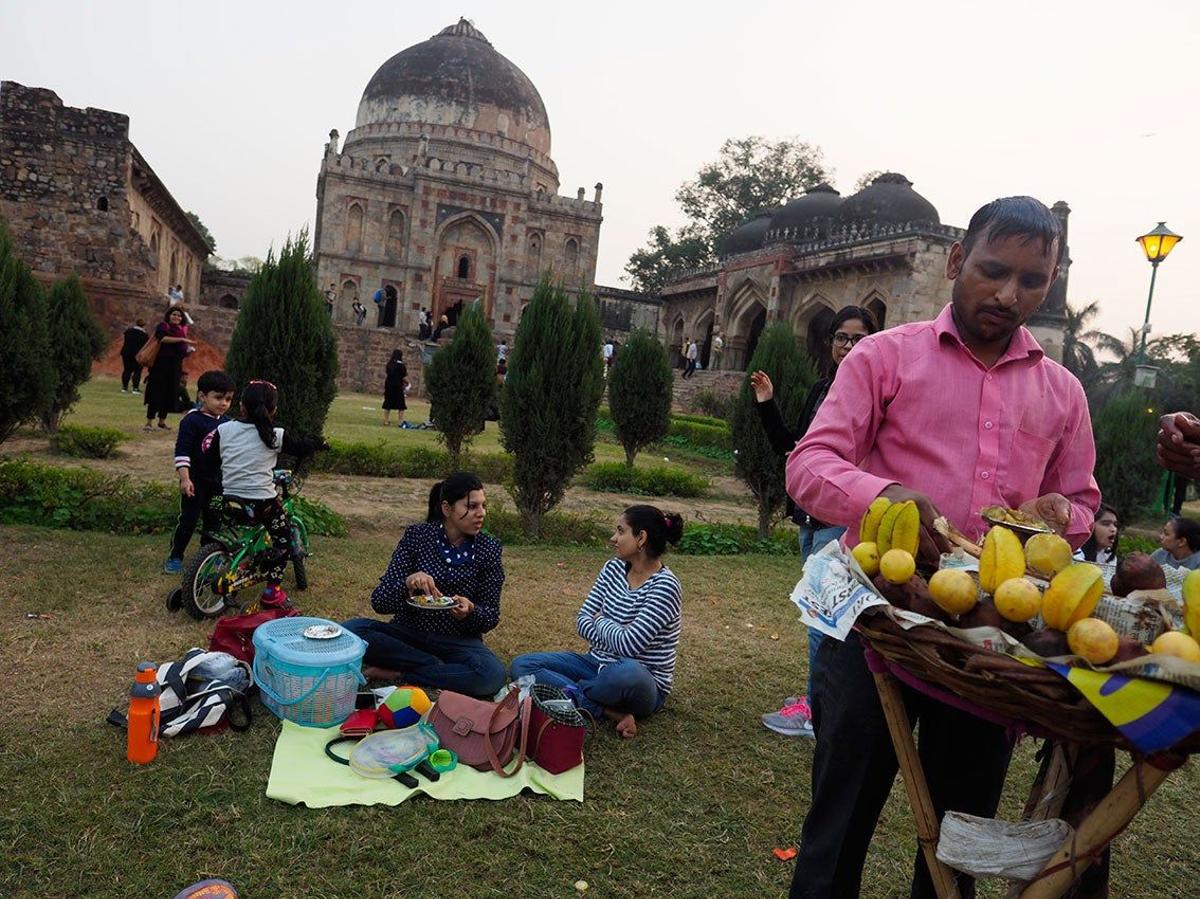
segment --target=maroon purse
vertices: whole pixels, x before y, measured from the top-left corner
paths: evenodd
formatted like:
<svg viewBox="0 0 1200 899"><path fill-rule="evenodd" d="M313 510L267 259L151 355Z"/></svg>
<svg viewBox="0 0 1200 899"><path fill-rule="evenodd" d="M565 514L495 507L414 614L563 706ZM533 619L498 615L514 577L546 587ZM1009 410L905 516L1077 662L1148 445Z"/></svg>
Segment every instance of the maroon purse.
<svg viewBox="0 0 1200 899"><path fill-rule="evenodd" d="M518 690L514 688L499 702L487 702L443 689L428 716L428 722L437 733L441 747L452 750L461 763L482 771L492 770L501 777L510 777L519 771L525 760L530 723L529 700L520 701ZM504 769L516 751L517 764L510 770Z"/></svg>
<svg viewBox="0 0 1200 899"><path fill-rule="evenodd" d="M578 766L584 762L583 749L587 731L587 720L581 711L573 708L568 713L549 705L544 705L547 700L570 703L562 689L548 685L535 684L532 689L530 719L529 758L541 768L551 774L559 774Z"/></svg>
<svg viewBox="0 0 1200 899"><path fill-rule="evenodd" d="M219 619L210 637L209 650L225 652L248 664L253 664L255 650L252 640L255 629L264 623L284 617L291 617L299 614L299 610L293 607L269 609L250 614L231 616Z"/></svg>

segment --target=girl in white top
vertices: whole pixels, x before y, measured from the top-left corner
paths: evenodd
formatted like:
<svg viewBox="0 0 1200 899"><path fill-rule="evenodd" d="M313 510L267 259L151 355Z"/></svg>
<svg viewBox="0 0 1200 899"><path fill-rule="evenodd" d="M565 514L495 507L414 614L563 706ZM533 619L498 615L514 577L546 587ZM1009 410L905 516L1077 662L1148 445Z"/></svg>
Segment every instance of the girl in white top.
<svg viewBox="0 0 1200 899"><path fill-rule="evenodd" d="M287 595L280 587L283 573L290 556L291 524L276 491L273 475L281 451L301 458L325 447L324 440L293 437L274 425L278 404L278 389L268 381L251 380L241 393L239 417L221 424L204 438L202 452L217 456L221 470L222 490L225 499L239 502L254 522L265 526L272 540L266 587L259 605L265 608L280 607L288 603Z"/></svg>

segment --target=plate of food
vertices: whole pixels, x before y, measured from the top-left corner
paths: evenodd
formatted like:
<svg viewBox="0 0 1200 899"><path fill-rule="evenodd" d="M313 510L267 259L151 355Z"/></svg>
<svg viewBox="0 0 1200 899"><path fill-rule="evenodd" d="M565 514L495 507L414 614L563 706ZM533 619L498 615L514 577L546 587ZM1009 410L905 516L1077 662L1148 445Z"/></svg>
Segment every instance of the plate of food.
<svg viewBox="0 0 1200 899"><path fill-rule="evenodd" d="M994 526L998 525L1009 529L1023 537L1027 537L1042 533L1052 533L1054 529L1044 521L1036 516L1019 510L1009 509L1002 506L989 506L981 509L980 514L983 520Z"/></svg>
<svg viewBox="0 0 1200 899"><path fill-rule="evenodd" d="M431 610L444 610L452 608L456 605L456 601L453 597L445 596L435 596L428 594L418 594L409 597L407 601L409 605L422 609Z"/></svg>
<svg viewBox="0 0 1200 899"><path fill-rule="evenodd" d="M310 626L304 629L303 634L306 638L311 639L322 640L333 639L339 636L343 631L341 627L335 624L319 624Z"/></svg>

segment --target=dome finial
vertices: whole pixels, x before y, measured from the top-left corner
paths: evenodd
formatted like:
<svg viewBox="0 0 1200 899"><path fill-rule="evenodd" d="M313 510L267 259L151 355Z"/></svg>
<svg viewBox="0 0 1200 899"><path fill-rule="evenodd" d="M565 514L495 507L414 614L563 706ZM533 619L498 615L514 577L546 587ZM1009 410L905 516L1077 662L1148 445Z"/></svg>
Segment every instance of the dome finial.
<svg viewBox="0 0 1200 899"><path fill-rule="evenodd" d="M464 17L460 17L458 22L445 28L433 37L464 37L481 41L489 46L492 46L485 36L475 27L471 21Z"/></svg>

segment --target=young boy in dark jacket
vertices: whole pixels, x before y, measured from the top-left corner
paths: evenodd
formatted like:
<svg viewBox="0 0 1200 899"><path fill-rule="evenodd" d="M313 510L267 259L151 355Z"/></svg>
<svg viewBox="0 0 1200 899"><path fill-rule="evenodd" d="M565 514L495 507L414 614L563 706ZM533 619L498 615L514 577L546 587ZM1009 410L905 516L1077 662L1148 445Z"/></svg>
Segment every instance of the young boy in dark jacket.
<svg viewBox="0 0 1200 899"><path fill-rule="evenodd" d="M211 370L202 374L197 383L198 408L189 411L180 421L175 448L175 466L179 481L180 495L180 514L168 557L164 565L164 573L177 573L181 571L184 552L194 532L197 521L205 515L205 527L210 526L208 509L211 497L220 493L220 471L204 461L200 443L219 425L228 420L226 414L233 399L234 383L223 371Z"/></svg>

